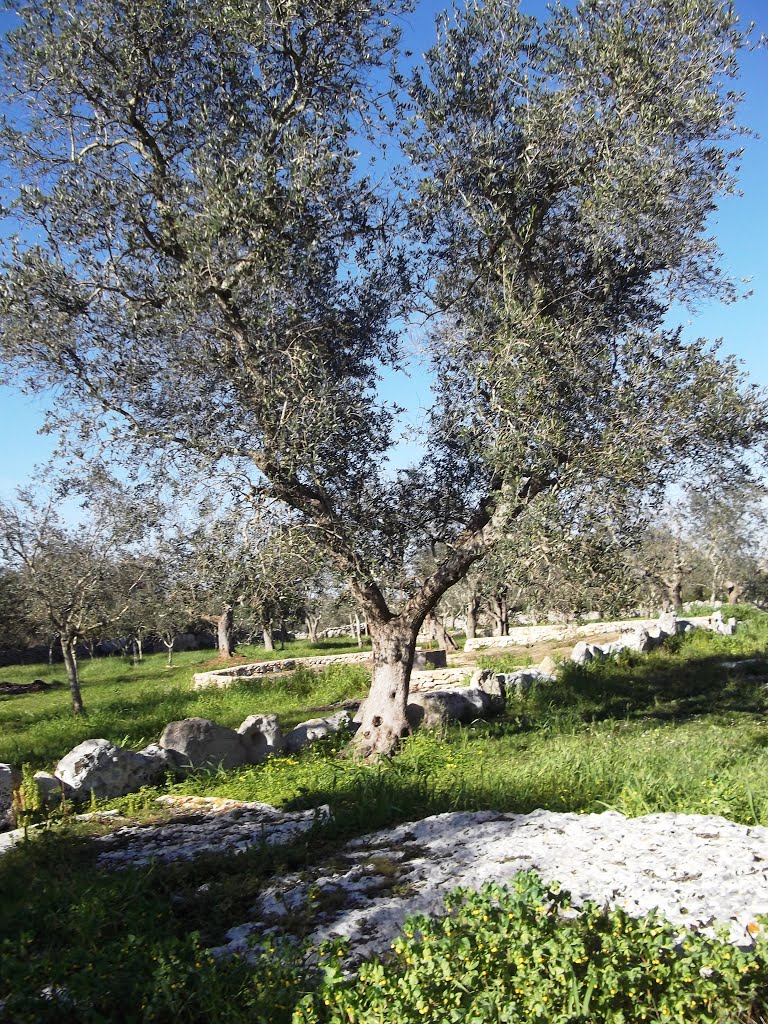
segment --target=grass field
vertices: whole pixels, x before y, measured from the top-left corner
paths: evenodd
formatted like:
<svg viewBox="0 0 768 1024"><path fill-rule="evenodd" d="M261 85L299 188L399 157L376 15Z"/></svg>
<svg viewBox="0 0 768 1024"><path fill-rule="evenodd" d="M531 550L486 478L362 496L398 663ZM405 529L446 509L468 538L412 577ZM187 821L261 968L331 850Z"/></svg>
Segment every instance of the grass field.
<svg viewBox="0 0 768 1024"><path fill-rule="evenodd" d="M242 908L275 875L306 863L350 836L440 811L487 808L523 812L539 807L580 812L614 809L631 816L656 811L721 814L739 822L768 825L768 615L745 609L739 634L729 638L698 632L648 656L625 654L616 660L565 669L557 682L538 687L526 698L511 702L501 719L436 734L415 734L394 760L371 766L336 756L342 740L324 743L299 755L229 772L201 773L173 786L175 792L229 796L298 809L329 802L334 814L333 830L287 849L114 874L94 870L94 851L81 833L96 826L60 824L0 860L0 998L11 998L13 1021L214 1021L395 1023L412 1017L367 1016L357 989L333 999L306 967L300 954L283 951L255 968L243 963L211 964L204 951L242 918ZM68 716L66 690L0 700L0 759L47 766L84 736L102 736L136 746L155 738L166 721L194 714L235 725L249 713L274 711L287 727L321 706L364 693L367 672L356 665L268 678L223 691L191 692L190 679L206 655L179 655L175 669L166 671L159 656L135 667L115 661L83 665L83 694L92 714L82 723ZM691 1001L704 983L684 984L672 964L667 995L681 1015L662 1015L659 993L643 1008L573 1014L516 1017L521 1021L629 1024L636 1020L743 1022L764 1020L768 1003L768 967L758 957L753 987L734 996L724 971L714 995L693 1014ZM412 964L392 985L423 984L435 964L414 952ZM156 813L154 790L114 802L126 814ZM41 982L65 988L72 1003L40 998ZM39 669L31 668L2 674L7 679L35 678ZM540 938L551 954L564 941L557 934ZM585 1004L609 1006L594 989ZM471 1017L491 1024L500 1017ZM296 1010L308 998L311 1010Z"/></svg>
<svg viewBox="0 0 768 1024"><path fill-rule="evenodd" d="M173 666L168 668L165 654L147 655L139 664L119 656L82 661L80 668L83 697L88 713L82 720L71 715L64 666L31 665L0 669L0 678L22 683L36 679L63 684L56 690L13 697L0 695L0 762L19 764L27 762L36 769L51 767L69 750L83 739L97 737L137 749L157 739L166 723L188 717L204 717L229 726L237 726L250 714L277 712L289 727L310 715L314 707L365 693L369 674L363 669L328 669L320 678L306 673L258 677L227 690L192 691L192 675L228 665L213 657L211 650L175 654ZM356 643L342 638L310 644L305 641L289 643L284 651L265 652L261 647L241 647L233 664L312 655L357 652Z"/></svg>

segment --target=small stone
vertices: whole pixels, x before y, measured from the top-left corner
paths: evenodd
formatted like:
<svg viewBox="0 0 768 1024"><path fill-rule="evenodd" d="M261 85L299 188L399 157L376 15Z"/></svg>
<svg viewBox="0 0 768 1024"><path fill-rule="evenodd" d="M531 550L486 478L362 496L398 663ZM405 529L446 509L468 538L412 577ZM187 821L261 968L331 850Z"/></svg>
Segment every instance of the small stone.
<svg viewBox="0 0 768 1024"><path fill-rule="evenodd" d="M545 677L554 677L557 672L558 665L551 656L547 655L538 666L538 670L541 675Z"/></svg>
<svg viewBox="0 0 768 1024"><path fill-rule="evenodd" d="M17 769L9 764L0 763L0 831L11 829L15 826L14 797L21 783L21 774Z"/></svg>
<svg viewBox="0 0 768 1024"><path fill-rule="evenodd" d="M312 742L352 727L352 720L348 712L342 711L335 715L325 718L320 718L309 720L298 725L285 736L285 747L288 753L296 753Z"/></svg>
<svg viewBox="0 0 768 1024"><path fill-rule="evenodd" d="M71 792L68 786L61 780L52 774L40 771L35 773L34 777L38 790L41 802L45 805L55 804L60 803L62 799L71 796Z"/></svg>

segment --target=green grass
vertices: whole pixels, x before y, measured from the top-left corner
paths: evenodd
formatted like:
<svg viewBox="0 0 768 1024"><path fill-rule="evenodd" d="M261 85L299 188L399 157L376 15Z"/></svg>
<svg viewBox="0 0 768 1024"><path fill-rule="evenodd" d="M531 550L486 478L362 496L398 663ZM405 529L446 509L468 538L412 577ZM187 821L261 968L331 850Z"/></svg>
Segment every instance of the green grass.
<svg viewBox="0 0 768 1024"><path fill-rule="evenodd" d="M227 689L192 690L192 675L223 665L212 659L212 651L178 653L170 669L163 654L150 655L134 666L129 658L116 657L88 660L81 663L82 691L88 714L84 719L72 716L67 686L49 692L0 697L0 763L29 763L37 769L50 767L79 742L88 738L102 738L137 749L157 739L166 723L188 717L204 717L229 726L237 726L250 714L277 713L287 728L310 716L316 707L364 694L370 676L364 667L351 665L330 666L321 674L303 672L257 677ZM355 652L356 645L333 640L311 645L304 641L286 645L286 650L267 653L260 648L240 648L240 652L247 661ZM67 680L61 666L33 665L0 670L0 677L22 683L39 677L48 682Z"/></svg>
<svg viewBox="0 0 768 1024"><path fill-rule="evenodd" d="M415 734L392 761L370 766L339 756L342 739L328 740L299 755L229 772L201 773L171 787L175 792L227 796L301 809L329 802L335 815L332 828L285 849L207 858L187 864L111 874L94 869L94 849L79 834L99 826L55 824L35 841L0 859L0 984L16 999L13 1021L266 1021L289 1024L291 1008L310 997L320 1020L370 1022L364 1017L335 1017L311 996L318 982L302 968L300 952L282 953L252 969L242 963L210 964L203 949L220 942L227 928L242 921L260 889L275 876L330 855L348 837L433 813L487 808L523 813L542 807L558 811L593 812L609 808L631 815L662 811L719 814L743 823L768 825L768 615L740 609L744 624L735 638L695 632L648 656L623 655L620 659L565 669L560 681L536 687L526 698L511 702L503 718L437 734ZM155 737L166 720L194 713L233 725L253 711L277 711L287 726L318 707L363 691L366 672L355 665L262 680L226 690L192 694L188 687L201 655L182 655L175 675L164 676L160 660L147 659L140 669L115 662L113 673L85 678L84 691L93 711L86 723L76 723L50 693L2 701L2 759L50 762L71 746L73 724L95 735L138 743ZM114 803L126 813L157 814L151 789ZM65 985L77 1007L37 998L43 984ZM641 1015L572 1017L580 1022L676 1019ZM714 1000L711 1019L722 1023L760 1019L718 1008ZM420 985L432 967L416 959L411 981ZM594 992L594 1005L609 1005L609 992ZM723 663L741 657L757 661L728 669ZM344 998L354 1010L358 995L346 985ZM559 950L559 933L546 939L553 954ZM673 964L670 991L682 990ZM14 736L5 731L14 720L23 725ZM633 983L622 973L620 992ZM764 991L756 1003L766 1012Z"/></svg>

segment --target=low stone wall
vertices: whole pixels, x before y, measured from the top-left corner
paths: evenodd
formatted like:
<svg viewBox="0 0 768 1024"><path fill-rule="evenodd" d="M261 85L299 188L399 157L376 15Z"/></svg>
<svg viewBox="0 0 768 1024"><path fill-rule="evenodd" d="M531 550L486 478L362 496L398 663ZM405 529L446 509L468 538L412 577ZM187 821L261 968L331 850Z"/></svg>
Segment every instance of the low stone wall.
<svg viewBox="0 0 768 1024"><path fill-rule="evenodd" d="M310 656L284 659L239 665L204 673L198 673L193 676L193 689L198 690L212 687L217 688L226 688L244 679L284 671L293 671L300 667L313 668L323 668L335 663L348 664L369 663L372 657L370 650L346 654ZM417 651L414 660L415 670L411 678L430 675L445 666L445 650ZM418 671L423 665L425 670Z"/></svg>
<svg viewBox="0 0 768 1024"><path fill-rule="evenodd" d="M315 668L322 668L335 663L348 664L365 663L371 660L371 651L364 651L347 654L315 656L282 659L234 666L206 673L198 673L193 676L193 689L198 690L211 687L226 688L244 679L279 672L296 670L300 667Z"/></svg>
<svg viewBox="0 0 768 1024"><path fill-rule="evenodd" d="M619 633L639 629L651 629L658 624L659 619L627 619L602 622L590 622L579 625L573 624L544 624L533 626L512 627L508 636L481 637L466 641L465 651L533 646L542 642L565 641L597 636L610 633ZM695 618L686 618L693 625L708 629L709 617L703 616Z"/></svg>
<svg viewBox="0 0 768 1024"><path fill-rule="evenodd" d="M461 668L449 668L424 671L414 671L411 676L410 685L410 693L421 692L447 687L464 686L475 670L474 666L468 666Z"/></svg>

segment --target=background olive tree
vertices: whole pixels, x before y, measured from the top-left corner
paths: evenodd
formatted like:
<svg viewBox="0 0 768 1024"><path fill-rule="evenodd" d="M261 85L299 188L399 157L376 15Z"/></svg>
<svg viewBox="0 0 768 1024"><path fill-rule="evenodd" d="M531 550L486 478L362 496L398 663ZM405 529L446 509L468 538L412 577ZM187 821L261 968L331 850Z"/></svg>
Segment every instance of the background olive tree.
<svg viewBox="0 0 768 1024"><path fill-rule="evenodd" d="M147 516L150 503L137 504L122 486L98 473L76 483L52 480L47 487L19 489L15 502L0 502L0 562L13 571L21 607L46 625L58 639L67 673L73 713L86 713L81 693L77 659L77 644L101 637L108 628L114 636L122 626L121 618L131 607L133 591L139 586L152 560L150 555L140 556L139 546L151 530Z"/></svg>
<svg viewBox="0 0 768 1024"><path fill-rule="evenodd" d="M12 371L31 389L57 388L59 425L73 424L143 459L153 449L180 460L181 473L231 474L255 498L289 505L343 575L368 622L373 648L373 681L356 744L365 756L389 752L408 729L405 712L416 633L444 593L543 497L597 491L608 513L635 491L663 481L681 459L706 459L727 439L732 451L753 440L764 409L743 387L735 367L701 342L690 346L663 321L672 301L731 294L706 225L718 197L734 191L737 54L745 41L730 7L715 0L581 0L572 11L557 3L542 23L522 15L515 0L471 3L440 23L437 42L412 75L398 74L397 1L242 5L140 0L128 6L92 0L28 0L2 48L7 112L2 131L12 217L0 291L2 346ZM436 392L423 465L398 472L387 462L397 418L378 393L379 374L402 363L399 325L427 312ZM412 570L413 558L426 545L440 544L444 555L425 579ZM398 151L411 162L393 171Z"/></svg>

